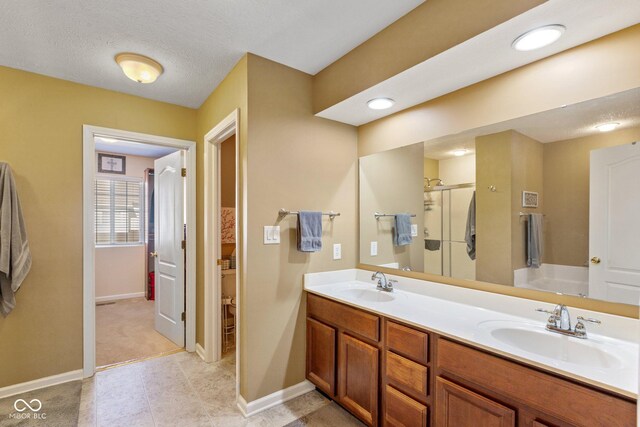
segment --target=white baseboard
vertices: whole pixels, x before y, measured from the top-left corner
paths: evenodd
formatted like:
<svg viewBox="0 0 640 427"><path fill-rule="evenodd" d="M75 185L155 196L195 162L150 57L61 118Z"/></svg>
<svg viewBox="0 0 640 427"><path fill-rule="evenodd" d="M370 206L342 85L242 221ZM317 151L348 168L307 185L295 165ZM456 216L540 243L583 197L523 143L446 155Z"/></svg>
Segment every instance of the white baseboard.
<svg viewBox="0 0 640 427"><path fill-rule="evenodd" d="M137 298L146 296L144 292L135 292L137 293L122 294L106 296L98 297L95 298L96 303L108 302L126 299Z"/></svg>
<svg viewBox="0 0 640 427"><path fill-rule="evenodd" d="M206 361L205 358L205 351L203 347L198 343L196 343L195 347L195 351L198 356L204 361Z"/></svg>
<svg viewBox="0 0 640 427"><path fill-rule="evenodd" d="M307 380L304 381L282 390L277 391L271 394L247 403L243 396L239 394L237 406L245 417L249 417L277 405L314 390L315 386Z"/></svg>
<svg viewBox="0 0 640 427"><path fill-rule="evenodd" d="M11 396L55 385L77 380L83 380L83 369L78 369L80 370L71 371L64 373L38 379L26 382L0 388L0 399Z"/></svg>

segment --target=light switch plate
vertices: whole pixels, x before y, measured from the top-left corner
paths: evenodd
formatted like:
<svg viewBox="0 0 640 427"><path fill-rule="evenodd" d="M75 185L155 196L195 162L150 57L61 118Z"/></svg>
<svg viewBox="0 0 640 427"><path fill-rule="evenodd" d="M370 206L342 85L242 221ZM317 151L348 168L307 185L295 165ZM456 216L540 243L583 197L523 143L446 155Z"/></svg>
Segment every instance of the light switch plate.
<svg viewBox="0 0 640 427"><path fill-rule="evenodd" d="M378 242L376 241L371 241L370 246L370 256L377 256L378 252Z"/></svg>
<svg viewBox="0 0 640 427"><path fill-rule="evenodd" d="M411 227L411 236L413 237L417 237L418 235L418 225L416 224L412 224Z"/></svg>
<svg viewBox="0 0 640 427"><path fill-rule="evenodd" d="M267 245L280 244L280 226L264 226L264 244Z"/></svg>
<svg viewBox="0 0 640 427"><path fill-rule="evenodd" d="M333 244L333 260L340 260L341 258L341 244L337 243L335 244Z"/></svg>

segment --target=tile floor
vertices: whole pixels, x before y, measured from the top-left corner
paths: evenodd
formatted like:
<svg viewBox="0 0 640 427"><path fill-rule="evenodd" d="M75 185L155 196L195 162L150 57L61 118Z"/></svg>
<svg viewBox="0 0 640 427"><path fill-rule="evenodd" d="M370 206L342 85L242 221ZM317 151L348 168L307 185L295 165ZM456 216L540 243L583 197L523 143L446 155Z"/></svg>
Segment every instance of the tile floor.
<svg viewBox="0 0 640 427"><path fill-rule="evenodd" d="M228 357L215 364L207 364L194 354L183 352L110 369L97 373L93 378L52 387L0 400L0 426L45 426L49 427L86 426L98 427L172 426L188 427L195 426L299 427L304 426L322 427L363 426L355 418L317 392L311 392L246 419L241 414L235 403L235 365L233 357ZM43 412L47 414L46 420L21 419L11 418L6 414L15 413L12 407L17 398L28 400L35 398L42 400Z"/></svg>

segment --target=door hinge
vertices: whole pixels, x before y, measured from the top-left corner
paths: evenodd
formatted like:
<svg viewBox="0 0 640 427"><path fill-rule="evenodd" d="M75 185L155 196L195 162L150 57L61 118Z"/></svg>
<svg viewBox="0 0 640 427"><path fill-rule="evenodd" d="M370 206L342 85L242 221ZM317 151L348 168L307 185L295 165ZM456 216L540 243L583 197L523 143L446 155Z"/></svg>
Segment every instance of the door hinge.
<svg viewBox="0 0 640 427"><path fill-rule="evenodd" d="M182 240L181 244L181 248L184 249L186 249L186 240Z"/></svg>
<svg viewBox="0 0 640 427"><path fill-rule="evenodd" d="M182 177L186 177L187 175L187 170L186 168L182 168L181 171L181 175Z"/></svg>
<svg viewBox="0 0 640 427"><path fill-rule="evenodd" d="M186 320L186 314L187 313L183 312L181 314L181 320L184 321Z"/></svg>

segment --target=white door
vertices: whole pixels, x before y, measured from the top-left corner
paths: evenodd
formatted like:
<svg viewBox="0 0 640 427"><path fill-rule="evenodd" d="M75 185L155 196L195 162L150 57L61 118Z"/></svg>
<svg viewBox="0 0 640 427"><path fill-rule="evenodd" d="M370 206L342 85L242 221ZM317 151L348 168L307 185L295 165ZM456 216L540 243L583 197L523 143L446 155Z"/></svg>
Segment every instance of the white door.
<svg viewBox="0 0 640 427"><path fill-rule="evenodd" d="M184 237L184 186L182 174L183 160L183 154L181 150L154 161L155 177L154 187L155 191L155 204L154 208L155 222L155 247L156 251L155 262L155 327L157 331L180 346L184 346L184 323L183 316L185 300L184 281L184 258L182 244Z"/></svg>
<svg viewBox="0 0 640 427"><path fill-rule="evenodd" d="M591 151L590 182L590 242L589 297L630 304L638 304L640 292L640 142Z"/></svg>

